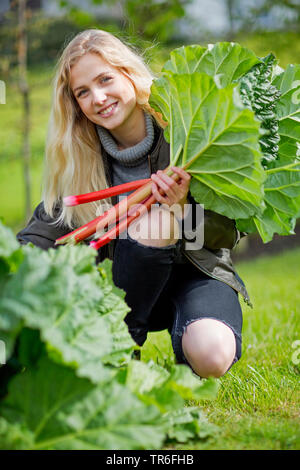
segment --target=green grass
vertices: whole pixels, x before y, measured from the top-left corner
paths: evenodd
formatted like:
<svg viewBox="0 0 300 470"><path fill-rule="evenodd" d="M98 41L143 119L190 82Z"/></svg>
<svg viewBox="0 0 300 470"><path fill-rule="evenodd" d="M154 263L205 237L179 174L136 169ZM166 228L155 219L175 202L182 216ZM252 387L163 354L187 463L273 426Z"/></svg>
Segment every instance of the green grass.
<svg viewBox="0 0 300 470"><path fill-rule="evenodd" d="M6 90L6 104L0 106L0 120L1 124L0 133L0 214L6 224L16 231L24 224L24 186L22 156L22 126L23 122L21 97L15 81L12 79L11 83L7 83ZM31 130L30 134L31 154L32 207L33 210L39 202L41 197L42 171L46 135L50 109L51 95L51 82L53 74L53 67L45 67L32 69L29 73L28 79L30 87L31 115Z"/></svg>
<svg viewBox="0 0 300 470"><path fill-rule="evenodd" d="M254 307L252 310L241 300L244 318L243 329L243 351L241 359L230 370L226 375L218 379L220 387L216 399L212 401L188 402L189 405L198 405L204 409L211 422L218 426L219 430L215 436L205 441L191 441L183 445L168 446L167 449L300 449L299 392L299 365L295 364L300 356L292 345L296 340L300 340L299 322L300 304L300 248L272 257L263 257L252 261L236 264L236 269L245 282ZM156 333L150 333L142 349L142 361L152 359L160 364L168 365L174 362L174 356L169 335L167 331Z"/></svg>

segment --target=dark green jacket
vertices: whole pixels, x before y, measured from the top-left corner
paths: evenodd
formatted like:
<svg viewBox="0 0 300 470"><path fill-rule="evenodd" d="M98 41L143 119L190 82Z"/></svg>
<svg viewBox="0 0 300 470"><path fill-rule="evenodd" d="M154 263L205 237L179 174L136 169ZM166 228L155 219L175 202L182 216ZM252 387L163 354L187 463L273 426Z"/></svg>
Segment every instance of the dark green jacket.
<svg viewBox="0 0 300 470"><path fill-rule="evenodd" d="M202 249L185 251L183 247L183 255L200 270L212 277L224 282L241 294L248 305L252 307L247 290L235 270L230 255L230 251L246 233L241 233L236 229L235 221L211 211L204 209L204 242ZM54 225L49 225L53 220L45 212L42 201L36 208L32 217L27 226L17 234L18 241L22 244L30 242L44 249L52 248L56 248L54 244L56 239L70 232L70 228L66 227L58 227ZM170 157L170 149L169 144L165 141L162 130L160 130L159 136L148 157L149 167L150 174L155 173L160 169L164 169L169 165ZM113 260L115 241L114 239L108 244L100 249L96 262L100 262L107 257ZM102 153L108 186L112 186L110 160L102 147ZM189 191L188 196L189 202L194 205L197 204ZM117 204L117 197L112 197L112 204ZM59 213L59 208L57 208L55 215Z"/></svg>

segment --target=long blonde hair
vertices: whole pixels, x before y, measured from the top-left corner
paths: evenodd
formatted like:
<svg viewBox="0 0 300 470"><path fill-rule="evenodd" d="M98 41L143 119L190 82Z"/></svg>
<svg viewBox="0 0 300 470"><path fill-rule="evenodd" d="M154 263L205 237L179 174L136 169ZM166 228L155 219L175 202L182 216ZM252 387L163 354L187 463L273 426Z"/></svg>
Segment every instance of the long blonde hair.
<svg viewBox="0 0 300 470"><path fill-rule="evenodd" d="M63 206L63 196L82 194L107 188L108 184L106 180L99 139L95 126L82 112L74 96L70 86L70 76L71 68L85 53L95 53L122 72L130 79L134 86L138 105L152 115L162 128L165 124L160 115L151 108L148 102L151 84L154 76L140 56L116 37L106 31L94 29L90 29L78 34L65 48L57 65L56 75L54 81L54 91L47 138L44 170L43 195L43 200L46 213L53 217L55 207L59 207L60 212L54 223L60 225L67 225L72 229L85 224L104 212L112 200L103 200L72 207Z"/></svg>

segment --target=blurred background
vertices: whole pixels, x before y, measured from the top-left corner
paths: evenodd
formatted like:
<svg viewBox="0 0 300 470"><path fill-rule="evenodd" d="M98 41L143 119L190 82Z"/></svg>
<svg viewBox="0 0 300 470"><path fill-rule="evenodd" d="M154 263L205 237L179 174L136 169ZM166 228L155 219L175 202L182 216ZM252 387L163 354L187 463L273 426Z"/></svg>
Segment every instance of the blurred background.
<svg viewBox="0 0 300 470"><path fill-rule="evenodd" d="M261 58L272 51L279 61L279 65L284 68L289 64L300 63L300 0L74 0L70 1L48 0L0 0L0 207L0 216L5 224L11 227L15 233L26 225L41 198L41 190L45 141L49 116L55 64L63 48L78 32L88 28L98 28L107 30L133 45L143 54L154 72L158 73L171 50L184 44L206 44L221 41L233 41L250 48ZM241 259L276 252L299 245L299 223L293 235L281 237L276 235L270 243L264 245L258 236L251 235L242 240L233 253L233 259Z"/></svg>

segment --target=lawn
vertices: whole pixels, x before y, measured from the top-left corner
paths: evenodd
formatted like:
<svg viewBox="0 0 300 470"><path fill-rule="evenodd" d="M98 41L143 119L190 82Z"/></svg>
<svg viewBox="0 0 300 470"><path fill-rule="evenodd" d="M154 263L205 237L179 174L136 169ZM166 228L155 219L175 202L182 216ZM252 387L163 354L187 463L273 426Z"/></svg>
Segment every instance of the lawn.
<svg viewBox="0 0 300 470"><path fill-rule="evenodd" d="M6 104L0 106L0 120L1 124L0 133L0 216L4 218L4 223L16 231L24 225L24 189L23 166L21 157L22 153L22 124L23 120L20 94L14 81L6 86ZM43 159L51 99L51 81L53 77L53 67L44 67L30 70L29 75L31 106L31 131L30 135L31 151L31 170L32 210L40 202L41 192Z"/></svg>
<svg viewBox="0 0 300 470"><path fill-rule="evenodd" d="M300 449L299 387L300 342L295 344L300 338L299 324L300 302L300 248L272 257L264 257L251 261L236 264L237 271L247 286L254 308L250 308L241 300L244 315L243 334L243 354L239 362L235 364L227 374L218 380L220 385L217 397L214 401L189 402L189 405L198 405L203 407L210 421L218 426L219 430L214 437L204 441L191 441L187 444L169 447L165 449L296 449ZM173 363L174 359L169 333L165 332L150 333L142 349L142 360L152 359L161 364Z"/></svg>

